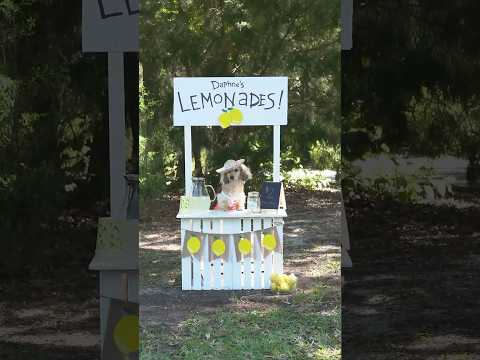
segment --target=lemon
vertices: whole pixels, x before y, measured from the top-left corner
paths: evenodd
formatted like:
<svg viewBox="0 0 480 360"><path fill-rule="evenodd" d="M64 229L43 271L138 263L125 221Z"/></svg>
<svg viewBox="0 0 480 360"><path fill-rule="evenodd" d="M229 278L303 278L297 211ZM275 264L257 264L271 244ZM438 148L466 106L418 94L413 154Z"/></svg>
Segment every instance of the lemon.
<svg viewBox="0 0 480 360"><path fill-rule="evenodd" d="M272 273L270 277L271 282L274 283L278 283L280 279L280 275L276 273Z"/></svg>
<svg viewBox="0 0 480 360"><path fill-rule="evenodd" d="M218 120L220 125L223 129L228 128L231 124L231 120L230 113L228 112L224 112L219 116Z"/></svg>
<svg viewBox="0 0 480 360"><path fill-rule="evenodd" d="M295 275L293 274L291 274L286 277L286 280L290 288L293 289L296 287L297 279Z"/></svg>
<svg viewBox="0 0 480 360"><path fill-rule="evenodd" d="M279 283L279 291L283 293L288 293L290 291L290 287L288 283L285 279L286 278L282 278Z"/></svg>
<svg viewBox="0 0 480 360"><path fill-rule="evenodd" d="M194 236L191 236L187 242L187 248L190 253L193 254L197 253L200 249L201 245L200 239L198 237Z"/></svg>
<svg viewBox="0 0 480 360"><path fill-rule="evenodd" d="M235 124L239 124L242 122L243 118L243 114L239 109L235 108L234 108L229 112L230 116L230 119L231 123Z"/></svg>
<svg viewBox="0 0 480 360"><path fill-rule="evenodd" d="M275 249L276 245L276 240L274 235L272 234L265 234L262 240L262 246L268 250L271 251Z"/></svg>
<svg viewBox="0 0 480 360"><path fill-rule="evenodd" d="M241 238L239 241L238 246L238 248L241 254L245 255L250 253L252 248L250 240L245 238Z"/></svg>
<svg viewBox="0 0 480 360"><path fill-rule="evenodd" d="M217 256L221 256L225 251L225 244L223 240L221 239L216 239L212 244L212 252Z"/></svg>
<svg viewBox="0 0 480 360"><path fill-rule="evenodd" d="M139 321L137 316L133 315L128 315L123 317L122 317L116 325L113 332L113 338L118 348L123 354L127 354L138 351L139 347Z"/></svg>

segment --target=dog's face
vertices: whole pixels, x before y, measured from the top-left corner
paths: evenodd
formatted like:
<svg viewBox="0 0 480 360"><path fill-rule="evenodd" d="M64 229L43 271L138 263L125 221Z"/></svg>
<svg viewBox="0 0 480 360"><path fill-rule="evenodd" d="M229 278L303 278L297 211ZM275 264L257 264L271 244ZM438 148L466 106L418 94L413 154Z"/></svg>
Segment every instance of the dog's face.
<svg viewBox="0 0 480 360"><path fill-rule="evenodd" d="M222 185L226 185L232 183L239 182L243 183L252 178L251 172L250 171L248 167L242 164L241 166L229 171L222 174L221 175L220 181Z"/></svg>

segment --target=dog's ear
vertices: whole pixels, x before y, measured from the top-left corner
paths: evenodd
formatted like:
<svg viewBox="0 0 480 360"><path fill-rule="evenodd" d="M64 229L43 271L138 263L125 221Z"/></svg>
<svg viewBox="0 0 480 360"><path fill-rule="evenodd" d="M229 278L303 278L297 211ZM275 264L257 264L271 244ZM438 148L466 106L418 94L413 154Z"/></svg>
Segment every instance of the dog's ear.
<svg viewBox="0 0 480 360"><path fill-rule="evenodd" d="M226 177L227 173L222 173L220 177L220 183L223 185L230 183L229 182L228 176L227 175Z"/></svg>
<svg viewBox="0 0 480 360"><path fill-rule="evenodd" d="M244 181L248 180L252 178L252 175L250 170L246 165L242 164L241 167L241 172L240 176L243 181Z"/></svg>

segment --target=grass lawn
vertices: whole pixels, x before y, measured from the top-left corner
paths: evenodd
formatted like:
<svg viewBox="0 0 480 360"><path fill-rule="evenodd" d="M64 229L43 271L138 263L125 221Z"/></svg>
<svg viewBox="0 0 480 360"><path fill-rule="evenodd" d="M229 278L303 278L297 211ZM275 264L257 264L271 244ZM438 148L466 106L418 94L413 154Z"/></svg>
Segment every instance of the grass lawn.
<svg viewBox="0 0 480 360"><path fill-rule="evenodd" d="M281 306L264 310L247 310L233 311L222 309L213 314L205 315L197 314L181 323L178 332L174 337L161 326L144 328L141 335L141 360L172 359L307 359L327 360L340 358L340 311L338 306L329 310L325 310L325 303L331 302L332 289L325 287L316 287L312 291L285 298ZM168 351L162 344L170 344L172 351Z"/></svg>
<svg viewBox="0 0 480 360"><path fill-rule="evenodd" d="M181 290L181 265L179 224L165 219L174 219L178 204L176 200L149 204L148 218L142 225L140 244L140 286L141 360L176 359L217 359L221 360L250 359L295 359L340 360L341 354L340 253L338 243L340 231L338 192L306 192L289 198L289 216L284 229L284 273L295 273L298 278L298 288L295 293L288 295L273 294L270 290L187 292Z"/></svg>

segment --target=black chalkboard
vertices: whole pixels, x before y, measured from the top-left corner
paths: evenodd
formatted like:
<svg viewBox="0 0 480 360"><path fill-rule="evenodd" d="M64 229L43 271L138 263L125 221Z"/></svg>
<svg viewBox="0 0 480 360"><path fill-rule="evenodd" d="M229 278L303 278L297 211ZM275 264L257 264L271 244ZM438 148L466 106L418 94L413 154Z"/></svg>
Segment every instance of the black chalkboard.
<svg viewBox="0 0 480 360"><path fill-rule="evenodd" d="M261 188L260 195L261 209L279 209L281 204L281 198L283 190L283 186L282 182L269 182L271 181L263 183Z"/></svg>

